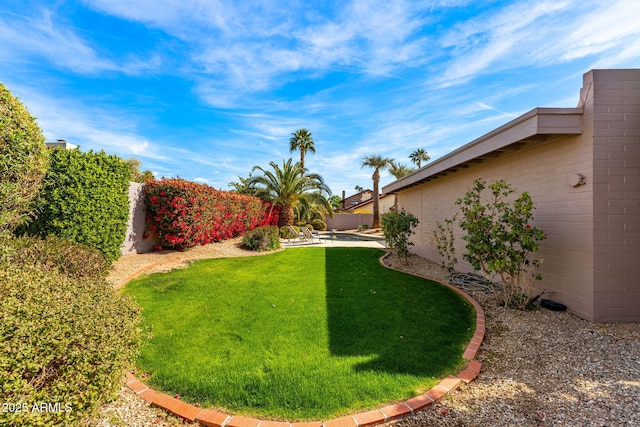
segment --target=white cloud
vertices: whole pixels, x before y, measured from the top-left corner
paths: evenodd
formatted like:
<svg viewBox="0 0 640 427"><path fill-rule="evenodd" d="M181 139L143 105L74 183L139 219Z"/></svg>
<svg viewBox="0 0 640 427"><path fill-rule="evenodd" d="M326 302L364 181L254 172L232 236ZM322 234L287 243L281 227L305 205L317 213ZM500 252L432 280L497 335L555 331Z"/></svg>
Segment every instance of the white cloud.
<svg viewBox="0 0 640 427"><path fill-rule="evenodd" d="M424 60L424 40L415 36L425 21L414 1L397 0L383 3L366 0L357 0L341 3L324 16L314 12L316 6L290 1L285 8L277 1L253 1L243 2L192 0L147 0L133 3L122 0L85 0L85 4L104 13L145 24L162 30L188 43L188 51L183 53L190 61L180 71L199 75L197 93L210 105L221 108L236 108L247 102L247 94L261 94L270 89L281 87L297 77L295 73L303 73L312 78L340 70L354 70L375 75L386 75L402 64L418 67Z"/></svg>
<svg viewBox="0 0 640 427"><path fill-rule="evenodd" d="M130 56L117 61L109 59L88 40L80 35L77 29L64 18L53 10L42 8L33 11L33 16L28 16L13 14L0 15L0 43L3 47L0 51L0 62L10 63L13 67L17 63L41 63L45 61L60 69L67 70L83 75L93 75L107 71L136 75L146 71L159 68L162 62L160 55L151 53L148 58L143 59Z"/></svg>
<svg viewBox="0 0 640 427"><path fill-rule="evenodd" d="M81 146L82 151L93 150L102 150L125 157L133 156L157 160L169 160L168 156L162 154L163 148L150 142L147 138L136 131L136 125L128 119L126 113L106 109L88 105L76 100L50 96L43 92L19 85L11 85L13 93L17 94L35 117L47 140L65 139L70 143Z"/></svg>
<svg viewBox="0 0 640 427"><path fill-rule="evenodd" d="M506 64L500 63L499 68L520 66L527 61L526 52L534 48L544 32L546 28L542 20L546 19L567 9L570 4L566 1L547 1L536 3L522 2L509 6L501 10L495 15L481 16L456 26L441 39L442 48L451 49L454 59L447 66L441 81L444 86L466 82L479 74L489 72L489 66L492 72L497 72L495 64L503 60Z"/></svg>
<svg viewBox="0 0 640 427"><path fill-rule="evenodd" d="M620 49L622 55L614 55L625 57L633 56L637 54L638 43L640 39L640 25L638 19L640 15L640 2L623 0L602 2L596 10L580 19L572 32L567 38L565 44L565 51L561 58L565 60L571 60L604 52Z"/></svg>
<svg viewBox="0 0 640 427"><path fill-rule="evenodd" d="M64 26L57 25L55 18L49 11L43 10L40 16L34 18L18 17L14 19L2 18L0 15L0 44L4 45L0 52L0 57L3 62L14 61L19 57L24 61L30 61L29 56L33 55L37 58L43 58L59 67L69 69L78 73L85 74L105 70L114 70L118 68L115 64L98 56L94 49L72 31ZM25 28L30 30L25 34Z"/></svg>
<svg viewBox="0 0 640 427"><path fill-rule="evenodd" d="M199 183L206 184L210 186L214 186L214 181L210 179L202 177L197 177L193 179L194 182Z"/></svg>
<svg viewBox="0 0 640 427"><path fill-rule="evenodd" d="M565 1L519 2L487 15L478 17L457 25L440 40L441 46L448 51L452 58L445 67L443 77L437 81L444 86L463 84L481 74L493 74L505 70L529 66L542 66L566 62L607 53L607 58L597 58L595 63L610 67L628 63L629 59L637 57L640 32L637 17L640 13L640 3L623 0L597 1L563 0Z"/></svg>

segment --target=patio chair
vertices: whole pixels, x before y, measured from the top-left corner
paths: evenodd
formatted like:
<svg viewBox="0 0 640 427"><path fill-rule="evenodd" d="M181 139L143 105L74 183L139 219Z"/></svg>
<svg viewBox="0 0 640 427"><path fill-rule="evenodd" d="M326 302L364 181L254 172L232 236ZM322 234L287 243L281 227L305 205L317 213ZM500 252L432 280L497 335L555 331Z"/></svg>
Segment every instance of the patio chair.
<svg viewBox="0 0 640 427"><path fill-rule="evenodd" d="M300 229L301 233L303 233L306 239L311 241L312 244L316 238L308 228L304 226L303 225ZM320 244L320 240L318 237L319 242Z"/></svg>
<svg viewBox="0 0 640 427"><path fill-rule="evenodd" d="M303 232L299 232L292 226L288 226L290 236L298 236L296 237L291 237L288 239L288 243L291 243L292 239L301 243L305 241L306 241L307 237Z"/></svg>

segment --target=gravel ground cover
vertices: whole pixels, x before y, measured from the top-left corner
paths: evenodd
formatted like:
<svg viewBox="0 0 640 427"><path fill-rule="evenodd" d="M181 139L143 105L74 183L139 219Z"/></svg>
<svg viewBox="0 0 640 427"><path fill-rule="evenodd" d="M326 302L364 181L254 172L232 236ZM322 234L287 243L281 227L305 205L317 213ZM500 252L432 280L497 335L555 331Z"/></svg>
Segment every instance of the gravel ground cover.
<svg viewBox="0 0 640 427"><path fill-rule="evenodd" d="M434 426L640 426L640 324L602 324L585 321L567 312L555 312L544 309L524 312L498 307L490 296L475 291L472 295L485 309L487 332L477 358L483 365L481 375L469 385L463 385L438 403L397 423L398 427ZM187 251L126 256L116 262L110 277L116 287L122 286L122 281L146 266L155 265L145 272L166 271L180 266L192 259L222 256L236 256L253 254L239 249L239 240L235 239ZM150 406L124 387L117 401L102 407L97 426L177 426L182 424L178 419ZM443 281L447 279L447 272L436 264L415 256L405 266L392 257L387 257L386 263L408 272Z"/></svg>

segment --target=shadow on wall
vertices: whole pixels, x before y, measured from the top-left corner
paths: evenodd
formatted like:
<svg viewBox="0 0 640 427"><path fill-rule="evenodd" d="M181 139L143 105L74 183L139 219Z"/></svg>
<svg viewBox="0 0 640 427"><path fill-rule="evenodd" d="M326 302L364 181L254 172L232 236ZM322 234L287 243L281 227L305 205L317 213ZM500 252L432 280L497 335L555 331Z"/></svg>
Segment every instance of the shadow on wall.
<svg viewBox="0 0 640 427"><path fill-rule="evenodd" d="M129 191L129 219L125 239L121 249L122 255L151 252L154 244L154 239L150 238L144 239L146 211L144 202L143 183L130 182Z"/></svg>

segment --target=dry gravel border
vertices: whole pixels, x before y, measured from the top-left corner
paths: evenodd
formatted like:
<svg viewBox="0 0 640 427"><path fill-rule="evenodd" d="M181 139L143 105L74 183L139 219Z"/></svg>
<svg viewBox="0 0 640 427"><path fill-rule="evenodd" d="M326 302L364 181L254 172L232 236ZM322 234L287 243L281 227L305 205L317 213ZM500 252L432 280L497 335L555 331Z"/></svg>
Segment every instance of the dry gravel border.
<svg viewBox="0 0 640 427"><path fill-rule="evenodd" d="M640 324L602 324L585 321L568 312L555 312L544 309L524 312L498 307L490 296L477 292L469 292L485 310L486 335L476 358L483 364L481 375L469 385L463 384L438 403L396 423L398 427L434 426L640 426ZM185 252L166 252L125 256L115 263L109 278L116 288L121 287L134 273L149 273L179 268L196 259L237 256L260 255L240 248L239 239L195 248ZM101 408L97 426L156 426L171 427L181 425L180 420L150 405L124 386L116 401ZM417 256L411 257L408 265L403 265L391 256L386 259L387 264L410 273L415 273L445 282L448 274L438 265Z"/></svg>

